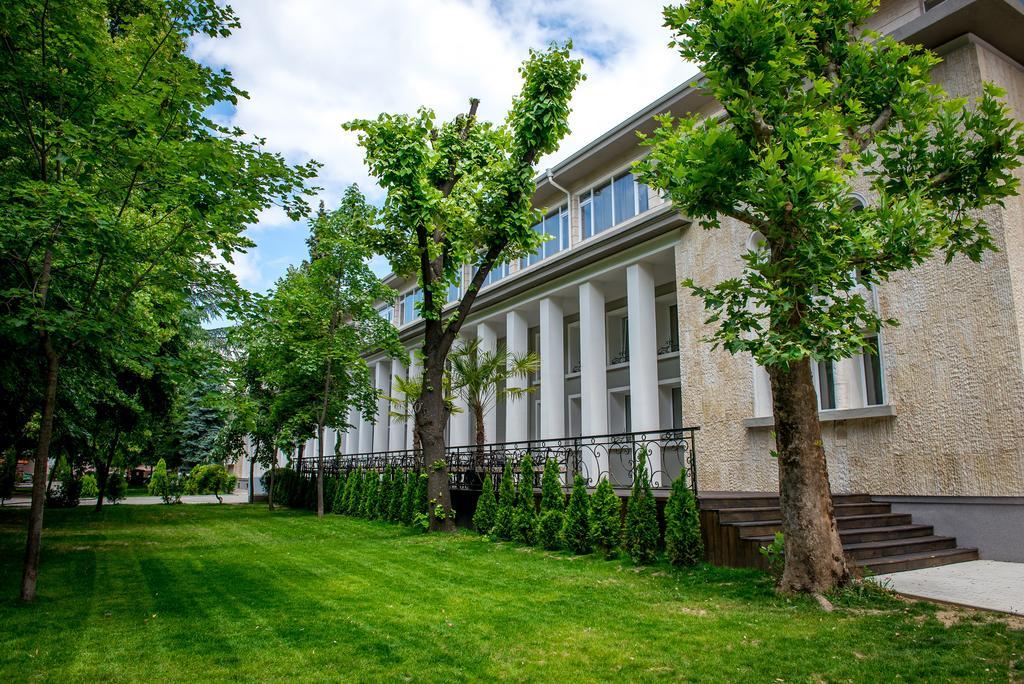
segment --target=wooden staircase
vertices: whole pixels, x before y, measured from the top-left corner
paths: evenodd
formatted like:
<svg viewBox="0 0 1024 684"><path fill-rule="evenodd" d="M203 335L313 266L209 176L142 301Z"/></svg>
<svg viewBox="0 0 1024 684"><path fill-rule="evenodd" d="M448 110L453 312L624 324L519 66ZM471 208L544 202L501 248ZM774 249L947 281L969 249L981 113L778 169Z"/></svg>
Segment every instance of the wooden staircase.
<svg viewBox="0 0 1024 684"><path fill-rule="evenodd" d="M924 568L978 559L978 549L957 547L956 538L936 535L931 525L914 523L910 514L892 513L890 504L877 502L868 494L833 495L833 503L843 547L852 571L868 569L877 574ZM701 522L707 560L715 564L736 567L758 567L766 570L768 565L758 549L773 542L775 532L781 531L781 516L778 496L767 493L706 492L699 496Z"/></svg>

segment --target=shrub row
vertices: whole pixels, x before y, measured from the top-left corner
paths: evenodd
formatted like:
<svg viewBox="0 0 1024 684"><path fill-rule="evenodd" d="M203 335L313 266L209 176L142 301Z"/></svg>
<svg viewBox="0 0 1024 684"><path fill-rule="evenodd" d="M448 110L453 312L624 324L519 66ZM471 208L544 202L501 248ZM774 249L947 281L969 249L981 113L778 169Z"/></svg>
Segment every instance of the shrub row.
<svg viewBox="0 0 1024 684"><path fill-rule="evenodd" d="M647 454L641 453L637 460L633 487L628 501L624 525L621 502L607 479L602 478L592 495L588 495L584 479L576 474L567 505L562 488L558 464L550 458L544 465L541 481L540 511L536 509L534 491L534 468L531 456L527 454L521 463L518 488L514 481L512 470L506 463L496 496L490 474L486 476L473 518L473 525L477 531L494 539L541 546L548 550L566 549L577 554L587 554L595 550L609 560L623 551L638 565L651 563L656 558L661 541L654 499L646 466ZM665 510L666 526L664 544L668 560L674 565L691 565L701 561L703 554L696 497L681 477L674 482Z"/></svg>
<svg viewBox="0 0 1024 684"><path fill-rule="evenodd" d="M403 471L388 466L383 472L365 469L355 469L342 476L326 478L324 484L324 512L359 517L371 520L384 520L427 528L427 475ZM317 502L317 479L300 477L295 471L287 468L279 468L274 471L274 501L291 507L315 510ZM262 477L264 488L268 488L270 479L269 472Z"/></svg>

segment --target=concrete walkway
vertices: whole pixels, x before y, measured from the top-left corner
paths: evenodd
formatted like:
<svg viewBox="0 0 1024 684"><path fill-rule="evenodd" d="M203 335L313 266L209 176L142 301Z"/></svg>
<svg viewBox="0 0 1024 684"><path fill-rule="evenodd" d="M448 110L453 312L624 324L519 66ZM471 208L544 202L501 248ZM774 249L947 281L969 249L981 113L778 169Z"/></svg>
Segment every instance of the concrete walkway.
<svg viewBox="0 0 1024 684"><path fill-rule="evenodd" d="M923 569L873 576L873 580L903 595L959 605L1020 615L1024 615L1024 563L1017 563L979 560Z"/></svg>
<svg viewBox="0 0 1024 684"><path fill-rule="evenodd" d="M107 505L147 505L162 504L162 498L155 496L132 496L124 499L115 504L104 504ZM183 504L216 504L218 499L213 495L192 495L180 497ZM243 489L230 494L221 494L224 504L241 504L248 503L248 494ZM29 496L17 495L4 503L4 507L28 507L31 500ZM95 506L96 498L81 498L79 506Z"/></svg>

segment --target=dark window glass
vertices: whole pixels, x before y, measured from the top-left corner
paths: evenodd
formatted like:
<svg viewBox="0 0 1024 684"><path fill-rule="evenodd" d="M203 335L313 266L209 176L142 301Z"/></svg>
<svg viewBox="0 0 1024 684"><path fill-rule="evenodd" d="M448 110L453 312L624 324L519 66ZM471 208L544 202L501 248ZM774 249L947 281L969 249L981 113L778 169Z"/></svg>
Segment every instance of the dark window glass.
<svg viewBox="0 0 1024 684"><path fill-rule="evenodd" d="M638 197L638 214L647 211L649 207L648 192L648 188L645 184L637 183L636 189Z"/></svg>
<svg viewBox="0 0 1024 684"><path fill-rule="evenodd" d="M592 205L590 201L581 202L580 208L582 229L582 234L584 239L591 237L594 235L592 223Z"/></svg>
<svg viewBox="0 0 1024 684"><path fill-rule="evenodd" d="M819 406L821 410L830 410L836 408L835 384L834 379L834 366L832 361L818 361L818 390Z"/></svg>
<svg viewBox="0 0 1024 684"><path fill-rule="evenodd" d="M593 190L592 208L593 214L593 232L595 235L605 230L613 225L611 183Z"/></svg>
<svg viewBox="0 0 1024 684"><path fill-rule="evenodd" d="M867 406L884 404L879 342L877 335L869 338L864 348L863 361L865 377L866 399Z"/></svg>
<svg viewBox="0 0 1024 684"><path fill-rule="evenodd" d="M672 413L672 427L677 429L682 428L682 411L681 388L677 387L673 387L671 391Z"/></svg>
<svg viewBox="0 0 1024 684"><path fill-rule="evenodd" d="M614 223L618 224L634 216L636 212L635 201L635 185L632 174L627 173L615 179L613 183L614 203Z"/></svg>

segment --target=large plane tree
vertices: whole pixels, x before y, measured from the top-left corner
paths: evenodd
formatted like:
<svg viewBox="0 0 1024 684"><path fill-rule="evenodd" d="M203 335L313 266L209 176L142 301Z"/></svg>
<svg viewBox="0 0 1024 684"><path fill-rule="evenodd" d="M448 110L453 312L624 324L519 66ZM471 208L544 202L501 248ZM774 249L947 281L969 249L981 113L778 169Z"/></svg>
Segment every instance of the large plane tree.
<svg viewBox="0 0 1024 684"><path fill-rule="evenodd" d="M717 283L686 283L704 305L713 343L734 354L749 353L767 370L771 381L785 550L784 590L820 592L848 582L849 574L835 521L810 361L843 359L866 352L866 336L894 322L872 308L865 291L895 274L934 258L979 260L995 246L983 210L1017 191L1014 170L1024 149L1021 124L1012 120L997 88L987 83L974 101L951 99L929 77L939 58L930 52L860 28L878 8L873 0L696 0L664 9L665 22L682 57L699 65L705 73L704 87L724 108L724 117L663 117L659 128L646 141L651 154L639 167L643 180L662 191L682 213L714 230L725 217L740 221L763 236L763 248L745 252L743 274ZM849 200L858 182L869 187L867 207L855 212Z"/></svg>
<svg viewBox="0 0 1024 684"><path fill-rule="evenodd" d="M534 165L543 155L553 152L567 132L572 92L582 79L582 61L571 57L569 44L532 52L520 69L523 85L502 126L477 119L478 100L471 98L468 112L439 124L433 111L422 107L415 115L382 114L375 119L351 121L344 128L358 132L368 169L387 194L376 233L376 250L387 258L397 276L415 277L424 294L420 308L424 323L422 390L414 408L417 432L422 449L421 465L428 473L431 530L453 530L454 522L445 457L444 431L450 412L445 400L443 381L447 357L491 268L535 251L542 240L531 228L538 216L531 202L535 188ZM473 265L473 274L458 303L448 314L444 313L450 286L460 286L465 264Z"/></svg>

